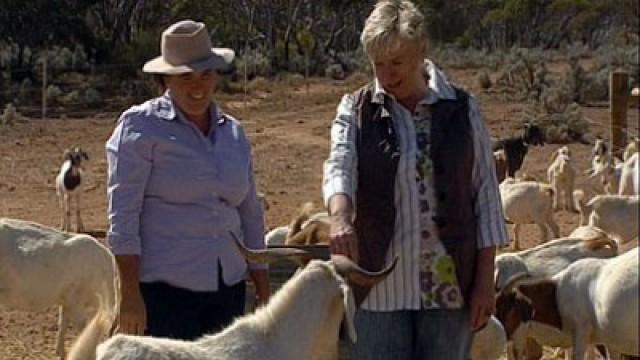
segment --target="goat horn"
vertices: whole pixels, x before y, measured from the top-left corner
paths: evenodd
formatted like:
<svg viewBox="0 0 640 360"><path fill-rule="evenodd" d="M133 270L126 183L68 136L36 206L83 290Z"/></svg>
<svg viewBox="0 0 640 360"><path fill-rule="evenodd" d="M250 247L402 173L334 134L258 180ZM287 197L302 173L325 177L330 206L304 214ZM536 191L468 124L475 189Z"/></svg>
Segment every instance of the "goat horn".
<svg viewBox="0 0 640 360"><path fill-rule="evenodd" d="M507 293L511 292L512 289L515 284L519 281L530 276L528 274L524 272L519 272L512 276L506 281L504 287L499 291L502 293Z"/></svg>
<svg viewBox="0 0 640 360"><path fill-rule="evenodd" d="M381 270L377 272L370 272L363 269L347 257L340 255L332 255L331 260L335 267L336 271L350 282L354 283L361 286L372 286L383 280L395 267L398 260L398 256L395 257L391 263Z"/></svg>
<svg viewBox="0 0 640 360"><path fill-rule="evenodd" d="M310 257L309 253L303 250L294 248L280 248L257 250L247 248L238 238L233 232L230 232L239 251L247 260L262 263L269 263L281 260L290 260L302 265Z"/></svg>

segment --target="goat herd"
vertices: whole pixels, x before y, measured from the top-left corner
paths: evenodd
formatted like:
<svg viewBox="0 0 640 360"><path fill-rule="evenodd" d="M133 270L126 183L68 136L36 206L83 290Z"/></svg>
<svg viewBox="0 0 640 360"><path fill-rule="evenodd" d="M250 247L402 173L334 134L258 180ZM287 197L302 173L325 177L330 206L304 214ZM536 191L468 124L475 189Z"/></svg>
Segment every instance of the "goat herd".
<svg viewBox="0 0 640 360"><path fill-rule="evenodd" d="M555 151L548 170L548 184L525 176L515 178L530 145L543 145L542 131L535 126L527 126L522 136L494 143L496 166L505 219L514 226L514 252L504 252L496 257L496 312L487 325L475 335L471 358L475 360L498 359L507 349L507 356L522 359L540 359L543 345L564 349L576 360L595 353L609 359L640 357L638 263L638 140L630 141L621 160L616 160L601 139L595 141L591 168L585 174L602 179L604 193L584 202L584 192L574 189L575 178L581 173L573 165L569 148L564 146ZM379 282L394 269L395 260L378 273L367 272L346 258L334 255L330 260L310 260L314 255L299 248L274 247L258 252L246 248L238 241L238 250L250 260L267 262L287 258L306 265L284 284L266 305L239 319L222 332L192 342L112 334L117 319L120 286L116 262L108 248L91 236L83 234L78 191L81 184L82 162L89 158L80 148L67 152L55 184L63 212L61 230L26 221L0 218L0 306L18 310L41 311L53 306L60 307L56 343L56 356L73 360L98 359L266 359L337 359L340 328L343 322L352 341L358 339L352 323L355 307L350 285ZM312 206L307 203L290 225L276 228L265 235L268 245L307 245L328 242L327 213L312 213ZM566 210L580 213L580 225L568 237L561 237L552 214L562 206ZM520 251L519 230L521 225L534 223L542 230L542 244ZM64 346L65 331L70 323L82 330L67 355ZM71 233L71 202L75 202L77 233ZM549 229L555 240L547 241Z"/></svg>

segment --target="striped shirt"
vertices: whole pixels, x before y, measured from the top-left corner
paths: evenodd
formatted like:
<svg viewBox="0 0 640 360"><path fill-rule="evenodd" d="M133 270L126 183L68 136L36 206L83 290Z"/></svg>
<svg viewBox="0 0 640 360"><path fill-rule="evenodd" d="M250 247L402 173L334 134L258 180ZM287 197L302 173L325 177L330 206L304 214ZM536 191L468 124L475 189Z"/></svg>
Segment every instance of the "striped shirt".
<svg viewBox="0 0 640 360"><path fill-rule="evenodd" d="M390 260L396 255L400 256L395 270L386 279L375 286L362 304L363 309L375 311L415 310L421 309L420 286L420 247L421 235L420 216L416 178L416 133L414 122L418 114L413 114L393 99L376 81L372 102L383 103L385 95L391 98L391 115L398 140L400 155L395 184L395 197L396 217L394 233L386 260ZM500 246L509 242L504 220L489 137L476 98L469 97L469 117L473 132L474 160L471 183L475 191L474 212L477 218L478 229L477 248ZM356 120L354 114L355 99L352 93L344 96L338 107L336 117L331 128L331 148L329 157L324 165L323 196L326 205L333 194L341 193L350 197L354 203L357 190ZM428 95L416 106L432 105L440 99L456 99L455 91L444 75L430 61L425 61L430 78Z"/></svg>

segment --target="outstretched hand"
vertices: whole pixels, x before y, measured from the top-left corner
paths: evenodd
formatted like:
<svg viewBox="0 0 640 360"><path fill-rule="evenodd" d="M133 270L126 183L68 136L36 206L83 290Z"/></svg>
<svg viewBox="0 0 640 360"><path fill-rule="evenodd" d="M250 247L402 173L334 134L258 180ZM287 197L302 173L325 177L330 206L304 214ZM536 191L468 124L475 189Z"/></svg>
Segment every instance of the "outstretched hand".
<svg viewBox="0 0 640 360"><path fill-rule="evenodd" d="M359 258L358 249L358 242L354 226L350 216L342 215L332 215L330 218L330 230L329 234L330 242L330 250L332 254L341 254L346 256L355 262L358 262Z"/></svg>

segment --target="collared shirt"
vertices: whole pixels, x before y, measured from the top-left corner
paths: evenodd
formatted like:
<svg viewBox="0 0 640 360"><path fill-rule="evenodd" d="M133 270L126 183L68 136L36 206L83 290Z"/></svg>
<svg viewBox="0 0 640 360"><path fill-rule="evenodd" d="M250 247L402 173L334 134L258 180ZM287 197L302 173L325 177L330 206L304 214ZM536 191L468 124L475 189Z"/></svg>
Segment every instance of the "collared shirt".
<svg viewBox="0 0 640 360"><path fill-rule="evenodd" d="M235 284L245 277L248 265L236 248L230 231L237 235L250 248L264 248L263 208L257 197L252 166L250 145L238 121L223 113L213 103L210 108L211 126L206 136L175 107L168 93L162 96L133 107L122 114L112 135L106 143L108 167L108 213L110 225L107 238L114 255L140 255L140 282L162 281L194 291L214 291L218 289L218 262L222 269L222 278L227 285ZM250 268L262 269L267 267L259 264L249 264Z"/></svg>
<svg viewBox="0 0 640 360"><path fill-rule="evenodd" d="M376 81L372 102L383 103L385 96L392 99L390 113L381 115L391 115L398 140L400 155L395 184L395 195L396 217L394 233L387 256L388 261L399 254L398 264L392 273L384 280L375 286L362 304L363 308L375 311L416 310L421 308L420 289L420 249L421 233L419 203L416 175L416 134L414 114L395 101ZM508 243L508 239L495 172L495 167L488 134L476 100L470 96L469 103L469 117L473 132L474 160L471 183L475 191L474 212L477 218L478 228L477 248L498 246ZM357 169L356 138L354 108L355 99L352 93L344 96L338 107L336 117L331 128L331 148L329 157L324 166L323 192L325 203L335 194L341 193L350 197L354 203L357 190ZM435 103L440 99L456 99L455 91L446 78L430 61L425 61L429 77L429 91L426 97L418 104L417 108Z"/></svg>

